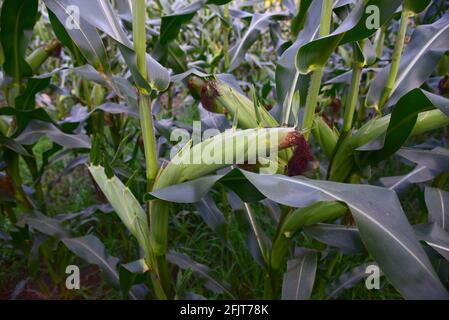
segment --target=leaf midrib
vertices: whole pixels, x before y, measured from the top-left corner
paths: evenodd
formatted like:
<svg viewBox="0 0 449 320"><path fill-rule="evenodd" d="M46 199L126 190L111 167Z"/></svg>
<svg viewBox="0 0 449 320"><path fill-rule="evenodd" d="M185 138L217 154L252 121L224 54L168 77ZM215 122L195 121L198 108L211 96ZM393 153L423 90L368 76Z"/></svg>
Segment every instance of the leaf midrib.
<svg viewBox="0 0 449 320"><path fill-rule="evenodd" d="M447 23L444 27L435 34L426 44L426 45L421 48L418 53L407 66L404 71L400 75L394 85L392 92L394 92L408 75L413 68L414 66L420 58L424 55L427 50L437 39L437 38L449 28L449 23Z"/></svg>
<svg viewBox="0 0 449 320"><path fill-rule="evenodd" d="M102 61L101 57L90 41L89 39L81 27L80 24L78 24L76 19L69 13L64 5L58 0L54 0L55 3L62 8L67 15L68 16L72 18L73 23L75 23L78 29L83 36L87 42L89 46L92 50L98 59L99 63L100 62Z"/></svg>

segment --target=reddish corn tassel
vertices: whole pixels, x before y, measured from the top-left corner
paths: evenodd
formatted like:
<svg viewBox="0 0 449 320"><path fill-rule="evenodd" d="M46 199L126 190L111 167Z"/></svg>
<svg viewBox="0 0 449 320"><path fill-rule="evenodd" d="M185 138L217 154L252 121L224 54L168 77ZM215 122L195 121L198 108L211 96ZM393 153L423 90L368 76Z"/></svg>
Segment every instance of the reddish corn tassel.
<svg viewBox="0 0 449 320"><path fill-rule="evenodd" d="M287 167L287 176L293 176L300 175L307 171L309 167L309 163L314 160L310 147L308 143L302 134L297 134L294 139L296 147L293 155L289 161Z"/></svg>

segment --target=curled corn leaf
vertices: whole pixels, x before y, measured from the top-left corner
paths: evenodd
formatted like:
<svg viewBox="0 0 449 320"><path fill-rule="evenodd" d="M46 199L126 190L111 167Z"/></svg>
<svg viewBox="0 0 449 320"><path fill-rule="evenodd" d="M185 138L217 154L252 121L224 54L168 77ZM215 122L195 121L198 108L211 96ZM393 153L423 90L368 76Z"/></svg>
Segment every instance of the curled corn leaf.
<svg viewBox="0 0 449 320"><path fill-rule="evenodd" d="M115 176L111 178L108 178L103 167L94 165L90 165L88 168L92 176L112 206L120 218L132 235L136 237L140 245L145 251L147 254L149 247L149 230L145 213L140 204L129 189Z"/></svg>

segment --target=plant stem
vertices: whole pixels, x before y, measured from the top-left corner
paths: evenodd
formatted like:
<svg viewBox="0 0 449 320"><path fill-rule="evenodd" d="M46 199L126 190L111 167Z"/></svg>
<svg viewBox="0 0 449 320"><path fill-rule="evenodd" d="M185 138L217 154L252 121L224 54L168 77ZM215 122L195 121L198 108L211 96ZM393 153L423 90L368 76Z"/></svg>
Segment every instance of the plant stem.
<svg viewBox="0 0 449 320"><path fill-rule="evenodd" d="M137 58L137 65L140 72L143 78L147 79L146 51L146 32L145 28L146 18L146 13L145 0L134 0L132 4L133 4L133 11L132 9L133 17L133 34L134 46Z"/></svg>
<svg viewBox="0 0 449 320"><path fill-rule="evenodd" d="M354 115L357 104L359 93L360 83L363 65L359 60L357 56L356 49L357 44L353 44L353 64L352 77L349 95L346 100L347 104L345 107L344 112L343 133L347 133L352 128L353 120ZM363 41L361 46L363 50Z"/></svg>
<svg viewBox="0 0 449 320"><path fill-rule="evenodd" d="M151 191L158 171L157 157L156 152L156 140L154 131L153 118L152 114L150 97L142 93L139 93L139 110L141 125L142 134L144 143L144 149L146 165L146 176L148 184L148 191Z"/></svg>
<svg viewBox="0 0 449 320"><path fill-rule="evenodd" d="M276 234L273 240L273 244L270 257L269 266L269 271L266 277L270 276L272 280L278 276L278 281L272 281L269 284L267 279L265 279L265 298L274 298L279 290L277 283L281 283L279 277L282 276L282 268L285 264L290 248L292 240L291 239L295 234L305 227L317 224L321 222L334 220L344 215L348 210L346 206L338 202L317 202L309 206L298 209L288 214L285 218L280 221ZM271 292L267 292L267 290L271 290Z"/></svg>
<svg viewBox="0 0 449 320"><path fill-rule="evenodd" d="M140 88L139 93L139 109L141 126L144 145L146 165L146 176L148 183L148 189L151 190L158 171L158 166L156 152L156 140L154 131L152 111L151 108L151 100L149 94L146 90ZM143 78L147 80L146 47L146 29L145 31L146 13L145 0L135 0L133 3L133 29L134 45L137 57L137 66Z"/></svg>
<svg viewBox="0 0 449 320"><path fill-rule="evenodd" d="M318 67L313 73L307 97L304 116L303 120L302 129L304 132L304 137L308 140L313 123L313 120L318 99L324 67ZM330 31L331 22L332 14L332 0L323 0L321 15L320 32L321 37L328 35Z"/></svg>
<svg viewBox="0 0 449 320"><path fill-rule="evenodd" d="M153 241L149 246L151 251L146 259L151 268L156 272L152 272L151 277L156 296L160 299L165 299L169 297L170 285L169 271L165 256L168 220L168 211L163 213L151 210L152 205L149 201L148 206L148 214L150 222L150 230L156 229L165 239L160 249L155 245L160 244L158 236L154 241L153 231L151 233ZM156 150L156 139L154 129L150 94L145 90L139 87L139 109L141 128L144 145L144 149L146 165L146 174L148 191L152 190L158 170L158 166ZM134 45L137 57L137 66L143 78L147 80L146 47L146 32L145 28L146 16L146 11L145 0L133 0L133 31ZM152 223L157 220L161 223ZM166 227L159 228L161 224Z"/></svg>
<svg viewBox="0 0 449 320"><path fill-rule="evenodd" d="M223 16L226 22L226 24L222 22L223 36L223 43L224 63L224 70L226 71L229 67L229 4L225 4Z"/></svg>
<svg viewBox="0 0 449 320"><path fill-rule="evenodd" d="M378 108L380 111L385 104L389 98L393 90L400 64L401 56L403 50L408 21L410 10L404 4L400 20L400 25L398 33L396 39L394 50L392 56L391 62L390 69L387 80L381 99L380 99Z"/></svg>

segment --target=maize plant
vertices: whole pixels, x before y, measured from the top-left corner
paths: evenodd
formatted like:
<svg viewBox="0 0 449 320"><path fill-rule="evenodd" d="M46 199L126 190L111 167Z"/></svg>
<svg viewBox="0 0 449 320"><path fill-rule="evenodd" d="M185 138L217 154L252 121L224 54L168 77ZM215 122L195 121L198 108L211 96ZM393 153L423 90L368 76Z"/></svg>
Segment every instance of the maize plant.
<svg viewBox="0 0 449 320"><path fill-rule="evenodd" d="M140 299L144 300L247 299L410 299L449 300L449 2L442 0L279 0L265 1L215 0L0 0L0 244L0 297L8 299ZM92 273L100 280L92 284Z"/></svg>

